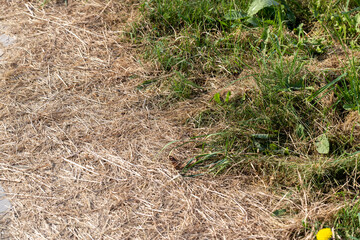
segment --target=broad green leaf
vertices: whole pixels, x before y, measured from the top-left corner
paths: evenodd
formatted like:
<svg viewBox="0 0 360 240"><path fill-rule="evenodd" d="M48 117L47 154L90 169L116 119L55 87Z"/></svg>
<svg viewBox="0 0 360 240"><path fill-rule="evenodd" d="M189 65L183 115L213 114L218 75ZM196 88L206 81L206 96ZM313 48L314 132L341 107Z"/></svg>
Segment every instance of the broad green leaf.
<svg viewBox="0 0 360 240"><path fill-rule="evenodd" d="M279 5L279 3L273 0L254 0L251 4L249 8L247 13L249 16L253 16L254 15L261 10L267 7L275 6Z"/></svg>
<svg viewBox="0 0 360 240"><path fill-rule="evenodd" d="M327 136L324 134L322 134L316 139L315 144L317 151L321 154L328 154L330 150L330 145Z"/></svg>
<svg viewBox="0 0 360 240"><path fill-rule="evenodd" d="M258 17L254 16L253 16L249 18L245 21L247 22L253 26L254 27L258 27L260 23L260 21Z"/></svg>
<svg viewBox="0 0 360 240"><path fill-rule="evenodd" d="M240 20L248 17L249 16L245 13L241 11L232 10L226 14L225 17L226 20Z"/></svg>

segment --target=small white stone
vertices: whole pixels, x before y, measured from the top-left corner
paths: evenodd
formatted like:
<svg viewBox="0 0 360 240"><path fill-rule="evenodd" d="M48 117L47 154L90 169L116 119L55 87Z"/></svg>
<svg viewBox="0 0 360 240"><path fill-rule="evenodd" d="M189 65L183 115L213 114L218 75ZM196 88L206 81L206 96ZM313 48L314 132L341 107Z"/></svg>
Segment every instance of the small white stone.
<svg viewBox="0 0 360 240"><path fill-rule="evenodd" d="M11 204L9 200L5 198L5 194L3 189L0 185L0 214L7 212L11 207Z"/></svg>
<svg viewBox="0 0 360 240"><path fill-rule="evenodd" d="M15 38L4 34L1 34L0 37L0 43L4 46L6 47L13 44L15 42Z"/></svg>

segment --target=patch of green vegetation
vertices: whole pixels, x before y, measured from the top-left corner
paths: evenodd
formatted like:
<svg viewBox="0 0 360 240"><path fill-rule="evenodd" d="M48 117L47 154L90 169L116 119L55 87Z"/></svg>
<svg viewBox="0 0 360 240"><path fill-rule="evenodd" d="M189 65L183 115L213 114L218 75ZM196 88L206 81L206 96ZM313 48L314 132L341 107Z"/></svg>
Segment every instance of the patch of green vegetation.
<svg viewBox="0 0 360 240"><path fill-rule="evenodd" d="M360 142L355 136L360 136L358 125L354 123L350 134L341 128L347 116L356 112L360 114L360 65L358 60L360 32L360 0L257 0L249 1L233 0L229 1L221 0L144 0L141 6L142 20L134 25L128 36L133 43L142 45L143 58L157 65L166 77L158 79L154 84L161 87L165 94L163 101L174 103L199 98L215 89L217 93L207 97L210 101L205 110L186 120L188 124L196 128L215 128L220 122L225 129L203 136L195 136L184 143L179 143L175 148L190 142L196 144L196 154L187 161L181 173L185 176L195 176L206 173L218 174L227 173L261 176L262 180L276 189L289 188L299 192L305 188L320 199L341 189L351 192L358 192L358 154ZM242 85L247 91L228 91L221 93L223 89L216 89L217 83L209 81L203 85L193 81L199 76L208 79L227 79L221 86ZM340 236L355 236L354 228L339 221L333 225L338 227ZM333 68L320 65L329 58L336 63ZM275 215L281 215L285 211L281 208ZM152 86L147 81L140 86ZM346 219L344 214L337 219Z"/></svg>
<svg viewBox="0 0 360 240"><path fill-rule="evenodd" d="M339 41L342 41L354 48L359 47L360 17L360 2L357 0L351 1L335 1L330 4L322 4L320 0L315 4L313 4L313 9L315 18L319 21L323 28L325 28L331 37Z"/></svg>
<svg viewBox="0 0 360 240"><path fill-rule="evenodd" d="M177 73L176 77L172 78L170 84L171 84L170 88L171 92L169 96L170 98L174 98L180 100L188 99L193 98L196 94L197 91L201 91L202 87L198 85L194 82L190 80L185 76L178 72Z"/></svg>
<svg viewBox="0 0 360 240"><path fill-rule="evenodd" d="M339 238L346 239L354 239L352 240L360 239L360 203L357 198L356 198L349 204L343 208L335 215L335 219L333 223L333 225L336 230L337 236L339 240Z"/></svg>

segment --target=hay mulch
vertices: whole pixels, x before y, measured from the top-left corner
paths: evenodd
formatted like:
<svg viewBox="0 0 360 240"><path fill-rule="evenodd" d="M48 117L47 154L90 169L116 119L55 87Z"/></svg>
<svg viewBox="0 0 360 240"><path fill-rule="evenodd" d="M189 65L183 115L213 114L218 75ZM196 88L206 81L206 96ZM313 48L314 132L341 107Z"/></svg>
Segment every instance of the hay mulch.
<svg viewBox="0 0 360 240"><path fill-rule="evenodd" d="M129 1L69 1L69 6L53 3L41 7L38 2L0 0L0 24L6 27L7 33L17 37L16 43L5 51L6 63L0 64L0 181L13 205L12 210L1 219L2 238L17 239L287 239L293 228L299 227L311 208L318 210L319 206L310 206L305 200L302 206L270 194L266 188L245 176L235 176L186 178L181 177L170 161L167 153L160 150L169 142L191 135L191 131L178 122L179 116L191 110L190 105L182 104L183 108L163 110L148 107L154 93L136 90L136 86L152 74L151 69L137 61L132 54L134 46L121 40L121 27L136 18L136 4ZM298 220L274 217L272 213L281 205L300 210ZM185 148L176 155L184 158L191 155L191 148Z"/></svg>

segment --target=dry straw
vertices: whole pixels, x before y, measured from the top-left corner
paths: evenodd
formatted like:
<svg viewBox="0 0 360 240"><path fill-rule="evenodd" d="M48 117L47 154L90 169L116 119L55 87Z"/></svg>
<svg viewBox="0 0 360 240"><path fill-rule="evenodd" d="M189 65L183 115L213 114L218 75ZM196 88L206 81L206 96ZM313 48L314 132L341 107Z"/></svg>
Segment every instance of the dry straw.
<svg viewBox="0 0 360 240"><path fill-rule="evenodd" d="M244 176L205 177L193 179L180 177L165 152L159 153L165 143L193 134L178 122L194 109L197 105L184 103L178 108L161 111L147 104L154 98L155 92L141 92L135 89L137 85L151 76L152 72L145 66L140 64L133 55L133 47L121 40L121 29L137 17L135 1L69 1L69 6L53 3L41 7L38 1L29 2L0 0L0 24L6 26L8 33L16 36L18 42L5 52L7 63L0 65L0 173L1 183L13 205L12 211L2 218L2 238L17 239L282 239L291 238L290 232L301 227L301 219L312 210L316 212L320 207L307 205L306 195L298 197L304 201L295 203L268 193L267 189ZM299 220L276 219L271 213L280 206L298 210ZM191 147L175 153L177 158L184 159L192 153Z"/></svg>

